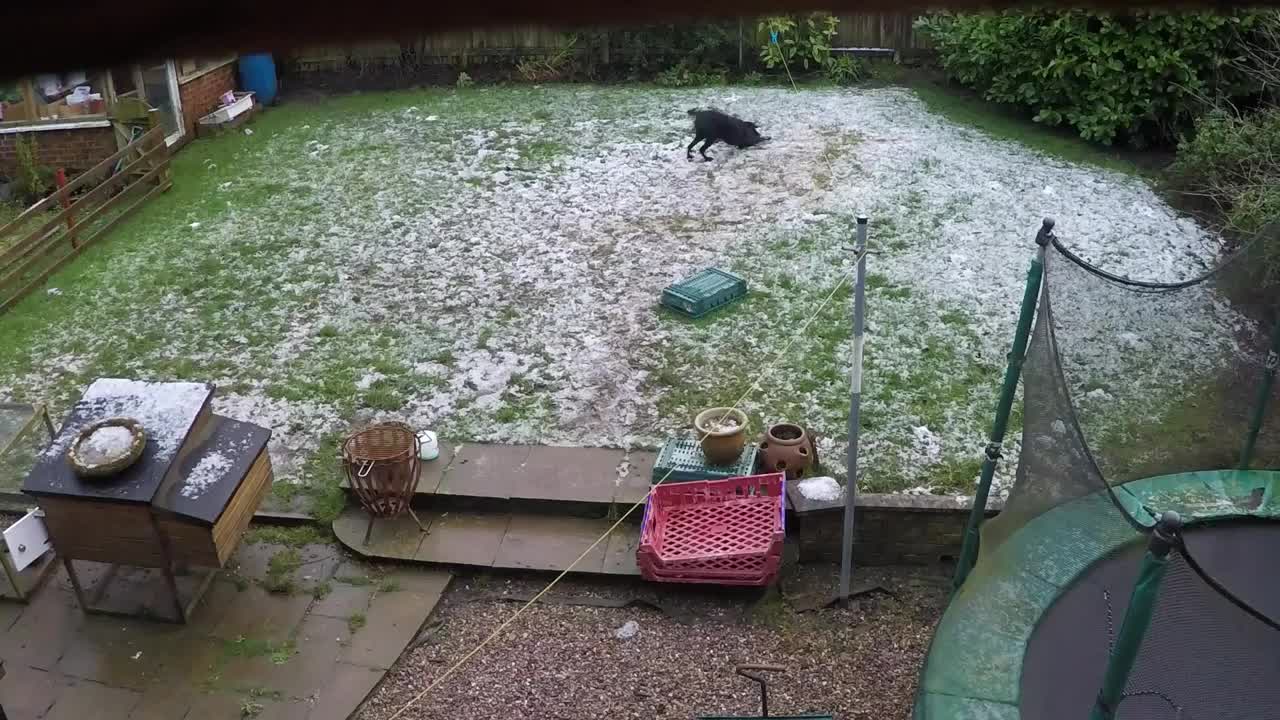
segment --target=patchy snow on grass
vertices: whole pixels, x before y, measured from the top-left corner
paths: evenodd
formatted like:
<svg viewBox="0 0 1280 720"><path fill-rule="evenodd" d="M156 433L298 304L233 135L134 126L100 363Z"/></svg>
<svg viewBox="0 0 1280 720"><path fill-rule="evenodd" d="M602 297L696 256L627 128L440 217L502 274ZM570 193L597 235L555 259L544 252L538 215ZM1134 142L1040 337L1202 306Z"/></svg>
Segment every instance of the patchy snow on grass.
<svg viewBox="0 0 1280 720"><path fill-rule="evenodd" d="M271 451L278 475L289 481L322 436L373 418L396 418L463 440L648 447L688 427L698 410L742 400L754 433L770 422L789 420L813 429L828 475L841 471L848 398L853 217L871 217L862 449L863 487L874 492L916 487L965 493L973 486L1040 219L1055 216L1059 235L1076 251L1116 272L1160 280L1189 276L1213 261L1221 241L1172 212L1138 179L1058 161L934 116L907 90L639 89L568 86L391 95L381 106L356 98L321 104L305 121L215 141L236 149L232 161L206 162L175 182L208 186L198 202L150 223L133 243L118 239L93 281L54 299L72 320L77 308L98 307L98 323L49 320L15 369L0 371L0 386L14 394L68 397L70 388L108 368L142 377L206 378L222 386L214 410L273 428ZM749 298L696 322L656 307L662 288L710 265L730 269L748 279ZM759 123L772 142L746 151L715 145L712 162L686 162L690 106L712 105ZM1079 319L1098 336L1072 348L1107 369L1112 355L1147 336L1119 343L1103 325L1140 326L1145 307L1140 297ZM1206 361L1196 341L1204 325L1162 324L1161 362L1171 366ZM1215 327L1243 322L1209 295L1192 293L1185 308ZM45 358L81 358L74 370Z"/></svg>

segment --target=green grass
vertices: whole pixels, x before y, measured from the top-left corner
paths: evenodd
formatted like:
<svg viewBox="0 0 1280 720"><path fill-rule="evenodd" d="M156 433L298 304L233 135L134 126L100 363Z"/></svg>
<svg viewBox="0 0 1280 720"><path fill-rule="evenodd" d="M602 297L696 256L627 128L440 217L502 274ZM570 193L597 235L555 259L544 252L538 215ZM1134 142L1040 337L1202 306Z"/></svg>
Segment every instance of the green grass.
<svg viewBox="0 0 1280 720"><path fill-rule="evenodd" d="M296 589L296 582L293 575L302 565L301 555L296 548L287 548L277 552L269 559L266 575L262 582L263 587L272 593L283 594L292 594Z"/></svg>
<svg viewBox="0 0 1280 720"><path fill-rule="evenodd" d="M1033 122L1025 112L986 101L976 93L955 86L931 73L900 71L884 74L885 81L908 87L934 112L954 122L975 128L993 137L1017 142L1061 160L1089 165L1134 176L1151 177L1155 173L1134 160L1134 155L1090 143L1078 137L1068 128L1049 127Z"/></svg>
<svg viewBox="0 0 1280 720"><path fill-rule="evenodd" d="M282 545L289 548L299 549L312 544L322 544L328 542L332 536L328 531L313 523L306 523L292 526L276 525L253 525L245 536L245 542L252 544L273 544Z"/></svg>
<svg viewBox="0 0 1280 720"><path fill-rule="evenodd" d="M390 577L385 577L380 579L377 586L377 591L381 593L385 593L396 592L402 588L398 579Z"/></svg>
<svg viewBox="0 0 1280 720"><path fill-rule="evenodd" d="M367 586L372 585L374 581L370 578L366 576L361 576L345 575L343 576L336 576L332 579L336 582L353 586Z"/></svg>
<svg viewBox="0 0 1280 720"><path fill-rule="evenodd" d="M350 633L354 634L357 632L367 624L367 619L365 613L361 612L356 612L350 615L347 620Z"/></svg>

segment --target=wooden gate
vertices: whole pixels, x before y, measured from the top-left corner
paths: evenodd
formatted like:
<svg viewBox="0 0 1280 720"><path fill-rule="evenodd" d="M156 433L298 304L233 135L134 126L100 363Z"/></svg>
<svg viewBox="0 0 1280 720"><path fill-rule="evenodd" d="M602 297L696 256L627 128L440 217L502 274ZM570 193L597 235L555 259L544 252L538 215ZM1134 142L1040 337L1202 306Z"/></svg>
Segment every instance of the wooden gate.
<svg viewBox="0 0 1280 720"><path fill-rule="evenodd" d="M170 188L169 154L162 128L157 125L129 144L25 211L0 229L0 313L5 312L56 272L152 198Z"/></svg>

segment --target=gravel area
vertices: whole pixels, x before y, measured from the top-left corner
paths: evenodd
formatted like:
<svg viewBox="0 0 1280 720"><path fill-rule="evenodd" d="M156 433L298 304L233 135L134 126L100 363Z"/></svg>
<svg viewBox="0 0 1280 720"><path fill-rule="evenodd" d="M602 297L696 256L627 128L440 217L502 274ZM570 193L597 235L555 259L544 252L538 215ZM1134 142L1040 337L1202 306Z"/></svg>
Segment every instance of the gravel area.
<svg viewBox="0 0 1280 720"><path fill-rule="evenodd" d="M711 714L754 716L760 713L757 685L733 674L739 663L779 664L789 668L770 684L771 714L832 713L841 720L907 718L910 714L918 669L947 596L947 573L941 568L860 569L855 584L878 583L893 592L864 594L853 608L800 611L809 600L832 592L839 568L829 565L803 566L783 581L781 592L657 588L646 584L571 580L556 588L552 598L637 599L650 604L621 608L547 604L536 606L400 718L568 719L685 718ZM467 653L521 606L498 598L535 594L547 580L483 576L457 578L417 648L404 654L358 716L359 720L386 720ZM634 638L620 639L616 634L629 620L639 624Z"/></svg>

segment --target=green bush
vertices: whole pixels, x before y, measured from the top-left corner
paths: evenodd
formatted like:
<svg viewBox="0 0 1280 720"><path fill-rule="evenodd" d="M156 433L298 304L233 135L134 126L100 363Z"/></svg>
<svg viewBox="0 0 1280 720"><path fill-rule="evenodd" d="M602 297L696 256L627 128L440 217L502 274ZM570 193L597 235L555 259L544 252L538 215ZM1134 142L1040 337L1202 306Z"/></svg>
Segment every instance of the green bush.
<svg viewBox="0 0 1280 720"><path fill-rule="evenodd" d="M839 21L836 17L825 13L814 13L797 19L789 16L766 17L759 22L759 31L767 36L759 57L768 69L786 68L794 72L825 69L831 61L831 41L837 33ZM773 42L773 36L776 32L777 42Z"/></svg>
<svg viewBox="0 0 1280 720"><path fill-rule="evenodd" d="M655 81L658 85L668 87L689 87L722 84L726 82L727 74L725 70L716 68L702 68L694 67L682 62L657 74Z"/></svg>
<svg viewBox="0 0 1280 720"><path fill-rule="evenodd" d="M1209 113L1197 123L1194 139L1181 142L1176 160L1169 170L1169 177L1175 189L1206 201L1221 217L1226 228L1237 237L1250 238L1280 224L1280 109L1268 108L1243 116L1221 109ZM1264 282L1270 286L1280 281L1280 243L1274 237L1266 237L1257 256L1265 273Z"/></svg>
<svg viewBox="0 0 1280 720"><path fill-rule="evenodd" d="M916 25L932 39L944 68L955 79L982 92L986 99L1033 109L1036 121L1051 125L1070 124L1087 140L1109 143L1120 137L1136 145L1176 140L1208 103L1249 93L1255 85L1235 63L1241 38L1259 19L1256 13L1241 12L1233 14L1140 12L1122 16L1099 15L1080 10L966 15L940 14L920 19Z"/></svg>

